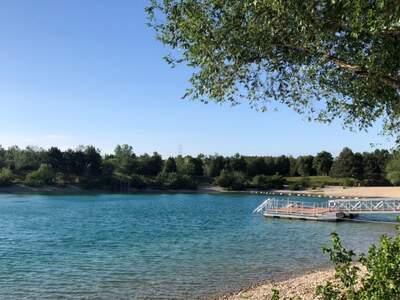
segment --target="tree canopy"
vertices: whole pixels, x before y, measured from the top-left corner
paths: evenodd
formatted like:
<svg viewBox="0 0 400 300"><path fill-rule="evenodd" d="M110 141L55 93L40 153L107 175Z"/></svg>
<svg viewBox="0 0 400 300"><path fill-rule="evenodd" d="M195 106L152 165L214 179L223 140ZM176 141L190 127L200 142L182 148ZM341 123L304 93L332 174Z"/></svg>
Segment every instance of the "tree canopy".
<svg viewBox="0 0 400 300"><path fill-rule="evenodd" d="M203 101L229 102L235 104L246 101L253 107L263 111L270 107L273 99L288 106L300 113L304 113L311 119L327 123L339 117L347 127L369 128L378 119L383 118L387 132L398 133L400 121L400 2L396 0L318 0L308 1L286 0L152 0L147 8L150 24L156 31L158 39L172 50L165 58L171 64L184 63L193 69L189 88L184 96Z"/></svg>

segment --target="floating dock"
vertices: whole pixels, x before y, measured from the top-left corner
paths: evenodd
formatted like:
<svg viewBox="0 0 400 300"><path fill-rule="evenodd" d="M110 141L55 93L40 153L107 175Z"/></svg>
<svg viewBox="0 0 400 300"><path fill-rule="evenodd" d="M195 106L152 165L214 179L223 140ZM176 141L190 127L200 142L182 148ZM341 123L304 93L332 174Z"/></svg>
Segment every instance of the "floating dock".
<svg viewBox="0 0 400 300"><path fill-rule="evenodd" d="M360 214L375 214L379 213L392 214L400 214L400 200L388 198L388 199L379 198L371 199L364 199L350 200L338 199L326 201L311 202L303 201L281 200L269 198L254 210L254 212L261 213L266 217L275 218L280 218L304 220L323 221L339 221L344 219L348 219Z"/></svg>

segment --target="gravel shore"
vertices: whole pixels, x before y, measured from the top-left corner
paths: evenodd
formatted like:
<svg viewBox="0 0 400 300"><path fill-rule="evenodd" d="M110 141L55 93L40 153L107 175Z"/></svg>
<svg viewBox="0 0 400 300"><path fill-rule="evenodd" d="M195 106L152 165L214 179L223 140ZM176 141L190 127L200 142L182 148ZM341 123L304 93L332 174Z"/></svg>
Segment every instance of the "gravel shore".
<svg viewBox="0 0 400 300"><path fill-rule="evenodd" d="M273 289L278 290L282 300L286 297L299 297L303 300L319 299L315 295L315 291L317 286L322 284L328 280L334 280L334 269L327 269L325 270L321 270L279 282L274 282L266 283L250 289L234 294L221 297L220 300L241 300L245 299L260 300L267 300L271 298Z"/></svg>

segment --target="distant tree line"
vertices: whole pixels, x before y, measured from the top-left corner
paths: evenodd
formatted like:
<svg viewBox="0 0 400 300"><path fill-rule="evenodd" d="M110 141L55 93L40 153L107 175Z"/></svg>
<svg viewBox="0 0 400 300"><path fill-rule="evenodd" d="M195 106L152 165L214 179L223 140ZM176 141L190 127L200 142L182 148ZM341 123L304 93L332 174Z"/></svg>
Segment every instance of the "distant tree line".
<svg viewBox="0 0 400 300"><path fill-rule="evenodd" d="M288 156L245 156L238 154L228 157L217 155L180 156L163 159L158 153L138 155L134 153L133 147L128 145L118 145L112 154L102 155L99 149L92 146L84 146L63 151L56 147L46 149L34 147L21 148L14 146L5 149L0 146L0 187L20 183L35 187L57 185L57 186L76 185L90 189L96 188L122 192L134 189L196 189L199 184L215 184L228 189L239 190L250 188L261 189L282 188L292 176L305 178L299 184L306 188L308 177L319 176L343 179L344 185L377 185L400 184L400 157L396 151L378 150L371 152L356 153L345 147L337 157L333 157L331 153L323 151L314 156L310 155L296 157Z"/></svg>

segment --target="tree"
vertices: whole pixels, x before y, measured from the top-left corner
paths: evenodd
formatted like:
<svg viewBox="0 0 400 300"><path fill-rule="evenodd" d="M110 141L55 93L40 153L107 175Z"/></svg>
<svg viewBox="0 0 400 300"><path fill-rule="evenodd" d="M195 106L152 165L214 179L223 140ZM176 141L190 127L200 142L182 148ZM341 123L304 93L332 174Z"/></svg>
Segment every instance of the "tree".
<svg viewBox="0 0 400 300"><path fill-rule="evenodd" d="M384 172L385 169L388 162L392 157L391 153L388 150L384 149L376 149L373 153L374 156L378 164L381 171Z"/></svg>
<svg viewBox="0 0 400 300"><path fill-rule="evenodd" d="M8 186L12 184L14 177L14 176L11 170L7 168L2 168L0 172L0 187Z"/></svg>
<svg viewBox="0 0 400 300"><path fill-rule="evenodd" d="M248 160L247 167L247 172L248 176L252 177L258 175L264 175L268 174L268 166L266 163L265 159L262 157L257 157L253 158L249 158Z"/></svg>
<svg viewBox="0 0 400 300"><path fill-rule="evenodd" d="M117 145L114 151L114 155L116 167L116 169L120 172L124 174L130 174L134 171L135 167L135 162L136 156L133 151L133 147L126 144L122 145Z"/></svg>
<svg viewBox="0 0 400 300"><path fill-rule="evenodd" d="M50 147L52 148L48 149L45 161L47 164L51 165L53 169L57 172L64 172L65 170L65 163L64 156L62 152L59 148L55 147Z"/></svg>
<svg viewBox="0 0 400 300"><path fill-rule="evenodd" d="M331 176L339 178L352 177L353 177L353 173L352 173L354 165L354 154L351 149L345 147L341 152L338 157L334 160L331 171Z"/></svg>
<svg viewBox="0 0 400 300"><path fill-rule="evenodd" d="M41 164L38 170L32 172L27 175L25 179L25 183L30 186L34 186L36 187L53 184L55 180L55 173L53 169L50 165L46 164Z"/></svg>
<svg viewBox="0 0 400 300"><path fill-rule="evenodd" d="M266 166L264 175L265 174L268 175L273 175L277 173L278 173L277 167L276 164L276 158L268 156L264 158Z"/></svg>
<svg viewBox="0 0 400 300"><path fill-rule="evenodd" d="M322 175L326 176L329 174L333 161L333 159L332 154L326 151L322 151L316 155L313 162L313 166L316 171L317 175Z"/></svg>
<svg viewBox="0 0 400 300"><path fill-rule="evenodd" d="M211 0L207 1L197 0L152 0L147 10L151 26L155 29L158 39L175 53L166 57L166 61L173 66L178 63L183 63L194 69L190 81L192 86L187 90L185 97L207 101L239 103L243 99L262 111L269 107L272 99L287 105L300 113L307 113L310 119L327 122L337 118L343 119L345 125L368 129L377 119L384 119L386 130L399 131L400 116L398 106L400 99L400 27L398 22L400 14L400 4L397 0L379 1L350 0L336 1L298 1L294 0L280 1L251 1L235 0L229 1Z"/></svg>
<svg viewBox="0 0 400 300"><path fill-rule="evenodd" d="M275 159L275 163L276 173L277 173L282 176L289 176L290 174L290 160L287 156L283 155L281 155Z"/></svg>
<svg viewBox="0 0 400 300"><path fill-rule="evenodd" d="M391 161L389 161L386 167L386 178L394 185L400 185L400 154L398 153L396 153Z"/></svg>
<svg viewBox="0 0 400 300"><path fill-rule="evenodd" d="M219 176L215 179L216 184L224 188L226 188L232 190L242 190L246 188L247 182L244 173L236 172L232 172L225 170L223 170Z"/></svg>
<svg viewBox="0 0 400 300"><path fill-rule="evenodd" d="M171 173L163 173L165 172L158 174L155 180L158 188L165 189L196 189L197 185L195 181L189 176L185 174Z"/></svg>
<svg viewBox="0 0 400 300"><path fill-rule="evenodd" d="M247 164L246 160L243 156L238 153L237 152L234 156L229 158L227 164L227 169L229 169L233 171L244 172L246 172L247 168Z"/></svg>
<svg viewBox="0 0 400 300"><path fill-rule="evenodd" d="M0 168L2 168L6 166L6 151L0 144Z"/></svg>
<svg viewBox="0 0 400 300"><path fill-rule="evenodd" d="M299 175L297 171L297 159L291 156L289 157L290 165L290 174L288 175L293 176L297 176Z"/></svg>
<svg viewBox="0 0 400 300"><path fill-rule="evenodd" d="M43 149L30 146L26 147L25 149L21 149L17 146L11 146L6 152L6 166L12 170L18 173L25 173L28 171L37 170L42 162L45 160L45 152Z"/></svg>
<svg viewBox="0 0 400 300"><path fill-rule="evenodd" d="M365 152L364 154L363 152L363 177L365 180L367 184L381 184L384 178L382 177L383 173L381 169L380 168L379 162L376 157L374 153L369 153Z"/></svg>
<svg viewBox="0 0 400 300"><path fill-rule="evenodd" d="M308 155L306 156L301 156L297 158L297 171L300 176L308 176L315 175L315 170L313 167L314 156Z"/></svg>
<svg viewBox="0 0 400 300"><path fill-rule="evenodd" d="M202 176L203 174L203 162L201 158L200 157L194 158L190 156L183 157L185 158L179 157L177 164L178 169L177 167L179 173L184 174L191 176Z"/></svg>
<svg viewBox="0 0 400 300"><path fill-rule="evenodd" d="M86 168L86 156L84 152L82 147L79 148L75 150L69 149L68 150L64 152L64 157L65 163L66 173L71 176L76 176L79 183L79 178L84 175Z"/></svg>
<svg viewBox="0 0 400 300"><path fill-rule="evenodd" d="M85 175L91 179L93 179L101 175L102 169L101 171L102 163L102 158L100 154L100 150L95 148L94 146L88 146L84 148L85 162Z"/></svg>
<svg viewBox="0 0 400 300"><path fill-rule="evenodd" d="M160 173L162 169L163 163L162 157L156 152L155 151L151 157L147 154L141 155L138 160L138 174L148 176L155 176L159 173Z"/></svg>
<svg viewBox="0 0 400 300"><path fill-rule="evenodd" d="M163 172L168 173L170 173L177 172L177 168L176 161L173 157L169 157L164 163L164 165Z"/></svg>
<svg viewBox="0 0 400 300"><path fill-rule="evenodd" d="M206 172L207 176L214 177L215 177L219 176L222 170L224 169L225 165L225 161L224 157L219 155L214 155L216 156L211 156L206 159Z"/></svg>

